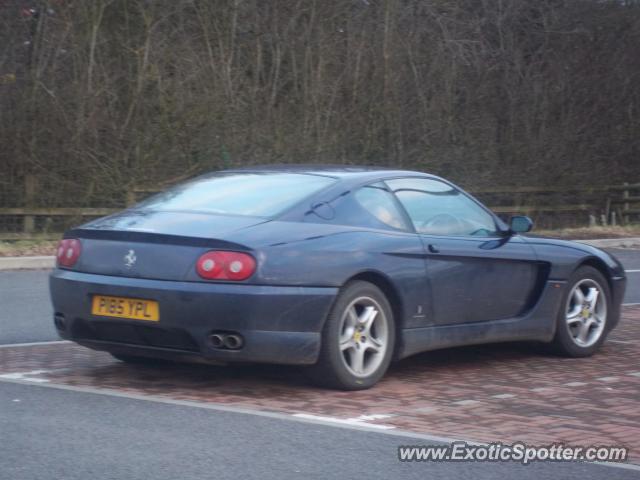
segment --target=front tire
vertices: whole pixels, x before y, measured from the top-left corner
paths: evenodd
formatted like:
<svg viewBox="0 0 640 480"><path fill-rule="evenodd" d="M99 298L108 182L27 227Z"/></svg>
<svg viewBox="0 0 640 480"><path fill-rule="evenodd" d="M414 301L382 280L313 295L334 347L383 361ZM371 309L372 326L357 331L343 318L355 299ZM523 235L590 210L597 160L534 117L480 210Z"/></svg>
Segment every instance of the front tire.
<svg viewBox="0 0 640 480"><path fill-rule="evenodd" d="M378 287L366 281L354 281L347 284L340 292L323 328L321 349L317 363L309 369L309 374L315 383L325 387L347 390L358 390L370 388L383 377L390 364L395 344L395 325L392 310L387 299Z"/></svg>
<svg viewBox="0 0 640 480"><path fill-rule="evenodd" d="M584 357L593 355L600 347L604 341L610 329L608 320L611 312L611 294L607 280L596 268L584 266L575 271L569 280L557 320L555 337L552 344L556 352L564 356L575 357Z"/></svg>

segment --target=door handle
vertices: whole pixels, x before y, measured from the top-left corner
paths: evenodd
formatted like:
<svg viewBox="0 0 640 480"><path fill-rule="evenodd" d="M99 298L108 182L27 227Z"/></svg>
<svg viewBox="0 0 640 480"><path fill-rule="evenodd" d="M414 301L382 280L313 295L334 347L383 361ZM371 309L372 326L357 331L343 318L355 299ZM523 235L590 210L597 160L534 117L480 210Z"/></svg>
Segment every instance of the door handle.
<svg viewBox="0 0 640 480"><path fill-rule="evenodd" d="M440 252L439 248L435 245L433 244L429 244L428 247L429 252L434 253L438 253Z"/></svg>

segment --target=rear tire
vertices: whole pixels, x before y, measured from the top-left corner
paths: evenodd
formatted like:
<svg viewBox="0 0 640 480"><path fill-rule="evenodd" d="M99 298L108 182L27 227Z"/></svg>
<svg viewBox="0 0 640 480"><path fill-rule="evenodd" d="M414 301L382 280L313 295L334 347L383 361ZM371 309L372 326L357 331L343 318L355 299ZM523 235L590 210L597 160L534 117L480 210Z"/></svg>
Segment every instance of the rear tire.
<svg viewBox="0 0 640 480"><path fill-rule="evenodd" d="M556 331L552 346L556 353L570 357L585 357L593 355L600 347L604 341L610 329L609 318L612 310L610 289L607 281L600 271L590 266L583 266L576 270L567 283L567 288L565 292L557 318Z"/></svg>
<svg viewBox="0 0 640 480"><path fill-rule="evenodd" d="M309 376L317 385L344 390L358 390L370 388L384 376L390 364L395 344L395 325L392 310L387 299L378 287L368 282L354 281L347 284L340 292L327 318L322 332L321 347L317 363L308 369Z"/></svg>

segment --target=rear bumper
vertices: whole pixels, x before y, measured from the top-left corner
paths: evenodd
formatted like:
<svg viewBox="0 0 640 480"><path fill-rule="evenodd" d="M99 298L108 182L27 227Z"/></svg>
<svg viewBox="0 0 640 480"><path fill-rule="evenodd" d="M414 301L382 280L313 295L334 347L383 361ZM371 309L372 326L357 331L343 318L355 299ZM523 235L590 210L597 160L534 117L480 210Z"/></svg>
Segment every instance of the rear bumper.
<svg viewBox="0 0 640 480"><path fill-rule="evenodd" d="M58 319L56 326L61 337L95 349L116 353L166 358L177 357L195 357L214 362L258 362L288 364L311 364L316 361L320 346L320 334L323 323L337 293L337 288L313 287L259 286L259 285L164 281L90 274L57 269L50 276L50 288L54 312ZM160 307L160 322L152 322L118 319L91 315L91 298L96 294L157 300ZM214 348L209 338L211 332L235 332L244 338L243 348L236 350Z"/></svg>

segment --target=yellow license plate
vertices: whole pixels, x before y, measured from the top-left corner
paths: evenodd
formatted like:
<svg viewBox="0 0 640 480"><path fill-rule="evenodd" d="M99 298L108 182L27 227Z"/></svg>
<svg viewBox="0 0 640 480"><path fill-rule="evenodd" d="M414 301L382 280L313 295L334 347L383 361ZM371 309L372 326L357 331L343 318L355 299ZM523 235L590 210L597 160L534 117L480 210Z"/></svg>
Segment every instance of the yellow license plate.
<svg viewBox="0 0 640 480"><path fill-rule="evenodd" d="M151 321L159 321L159 306L156 301L121 297L94 295L92 301L92 314L100 316Z"/></svg>

